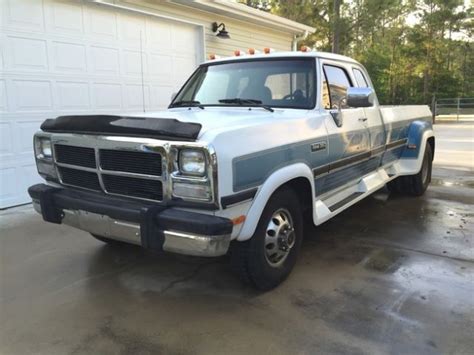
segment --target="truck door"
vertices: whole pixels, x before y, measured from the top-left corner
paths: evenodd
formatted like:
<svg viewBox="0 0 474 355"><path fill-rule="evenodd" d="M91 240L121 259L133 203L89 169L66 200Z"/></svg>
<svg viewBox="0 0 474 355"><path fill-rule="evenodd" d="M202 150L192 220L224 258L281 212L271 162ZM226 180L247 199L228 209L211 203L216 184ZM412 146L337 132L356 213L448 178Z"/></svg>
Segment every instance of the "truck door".
<svg viewBox="0 0 474 355"><path fill-rule="evenodd" d="M347 88L353 86L352 78L349 74L350 67L334 61L325 60L321 62L322 107L327 113L325 121L328 133L328 146L329 156L327 165L315 171L315 179L316 193L320 195L355 181L366 173L368 168L367 163L370 157L370 142L369 131L366 118L366 114L363 108L351 108L346 105L345 99ZM336 114L339 120L335 119Z"/></svg>
<svg viewBox="0 0 474 355"><path fill-rule="evenodd" d="M378 161L377 167L381 164L381 160L385 149L386 133L378 102L375 102L374 106L370 107L364 108L365 118L368 119L364 122L369 131L370 149L373 159ZM352 72L356 86L361 87L369 87L373 88L369 81L367 76L361 67L353 67Z"/></svg>

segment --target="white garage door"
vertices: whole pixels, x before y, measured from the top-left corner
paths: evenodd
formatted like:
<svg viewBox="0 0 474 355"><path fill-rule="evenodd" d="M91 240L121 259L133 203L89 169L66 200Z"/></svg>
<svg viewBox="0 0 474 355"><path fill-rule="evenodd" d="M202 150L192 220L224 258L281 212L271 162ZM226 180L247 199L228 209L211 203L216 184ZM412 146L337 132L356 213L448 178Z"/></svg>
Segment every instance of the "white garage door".
<svg viewBox="0 0 474 355"><path fill-rule="evenodd" d="M173 92L177 90L202 58L203 48L199 27L80 1L26 0L0 0L1 23L0 52L0 208L28 202L27 187L39 181L34 162L32 150L32 137L44 119L55 117L59 115L126 112L152 111L166 107ZM145 82L142 87L142 71Z"/></svg>

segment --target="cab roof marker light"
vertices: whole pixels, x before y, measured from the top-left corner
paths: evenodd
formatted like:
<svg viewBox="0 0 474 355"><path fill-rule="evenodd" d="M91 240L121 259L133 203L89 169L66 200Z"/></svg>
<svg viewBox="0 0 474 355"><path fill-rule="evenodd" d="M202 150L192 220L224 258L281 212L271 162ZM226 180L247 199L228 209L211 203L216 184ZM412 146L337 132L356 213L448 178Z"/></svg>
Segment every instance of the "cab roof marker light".
<svg viewBox="0 0 474 355"><path fill-rule="evenodd" d="M301 45L300 51L303 52L309 52L313 51L313 49L307 46L303 45L302 47Z"/></svg>
<svg viewBox="0 0 474 355"><path fill-rule="evenodd" d="M241 50L235 50L234 52L234 56L244 56L245 54L245 52Z"/></svg>
<svg viewBox="0 0 474 355"><path fill-rule="evenodd" d="M257 50L256 50L253 48L249 48L247 52L249 55L260 54L261 52Z"/></svg>
<svg viewBox="0 0 474 355"><path fill-rule="evenodd" d="M274 52L276 51L272 48L266 47L263 49L264 54L269 54Z"/></svg>
<svg viewBox="0 0 474 355"><path fill-rule="evenodd" d="M210 60L220 59L221 57L221 56L214 54L210 54L209 57Z"/></svg>

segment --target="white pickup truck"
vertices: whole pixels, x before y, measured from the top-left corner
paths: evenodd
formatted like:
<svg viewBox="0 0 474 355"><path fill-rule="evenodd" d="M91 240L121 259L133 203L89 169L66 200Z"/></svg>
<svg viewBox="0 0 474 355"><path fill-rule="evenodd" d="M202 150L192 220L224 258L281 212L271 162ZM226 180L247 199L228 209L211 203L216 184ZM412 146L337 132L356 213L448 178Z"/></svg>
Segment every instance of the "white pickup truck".
<svg viewBox="0 0 474 355"><path fill-rule="evenodd" d="M122 116L107 115L65 116L46 120L34 138L35 152L38 172L47 182L28 188L35 208L47 222L68 224L88 232L103 242L128 242L152 249L184 254L213 257L230 253L230 261L242 279L261 289L270 289L282 282L294 266L303 236L304 215L310 217L315 225L319 225L387 184L390 189L417 196L423 194L430 182L435 143L430 110L427 106L380 107L367 72L363 66L351 58L320 52L288 52L282 53L248 55L208 61L199 66L175 97L166 111Z"/></svg>

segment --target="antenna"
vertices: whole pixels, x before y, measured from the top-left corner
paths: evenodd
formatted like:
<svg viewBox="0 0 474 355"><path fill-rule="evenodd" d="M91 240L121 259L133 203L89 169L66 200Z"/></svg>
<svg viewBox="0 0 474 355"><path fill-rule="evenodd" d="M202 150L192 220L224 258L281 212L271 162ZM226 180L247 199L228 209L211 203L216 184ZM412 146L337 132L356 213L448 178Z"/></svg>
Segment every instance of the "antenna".
<svg viewBox="0 0 474 355"><path fill-rule="evenodd" d="M142 30L140 30L140 52L141 72L141 76L142 94L142 98L143 112L146 112L145 105L145 95L144 76L144 72L143 53L143 49L142 34Z"/></svg>

